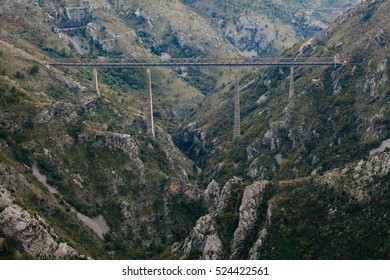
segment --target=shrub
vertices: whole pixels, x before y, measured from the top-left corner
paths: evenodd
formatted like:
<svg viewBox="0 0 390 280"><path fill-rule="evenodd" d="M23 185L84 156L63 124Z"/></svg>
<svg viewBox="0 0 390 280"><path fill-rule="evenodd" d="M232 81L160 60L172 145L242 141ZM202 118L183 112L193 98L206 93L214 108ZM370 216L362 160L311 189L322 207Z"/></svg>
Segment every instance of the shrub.
<svg viewBox="0 0 390 280"><path fill-rule="evenodd" d="M0 260L14 260L16 259L17 243L16 239L15 239L11 237L6 237L2 244L0 246Z"/></svg>
<svg viewBox="0 0 390 280"><path fill-rule="evenodd" d="M21 80L25 78L25 75L19 71L16 71L15 76L15 78L20 79L21 79Z"/></svg>
<svg viewBox="0 0 390 280"><path fill-rule="evenodd" d="M33 65L35 66L30 67L28 71L29 74L31 75L35 75L39 72L39 68L38 65Z"/></svg>

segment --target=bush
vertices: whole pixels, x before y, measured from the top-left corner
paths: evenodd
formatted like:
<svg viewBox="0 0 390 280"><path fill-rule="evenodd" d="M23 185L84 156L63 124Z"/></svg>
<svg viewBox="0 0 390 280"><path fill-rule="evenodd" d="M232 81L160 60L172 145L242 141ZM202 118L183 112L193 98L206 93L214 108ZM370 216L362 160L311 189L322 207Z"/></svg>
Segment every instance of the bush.
<svg viewBox="0 0 390 280"><path fill-rule="evenodd" d="M21 80L25 78L25 75L19 71L16 71L15 76L15 78L20 79L21 79Z"/></svg>
<svg viewBox="0 0 390 280"><path fill-rule="evenodd" d="M79 120L74 124L69 125L67 129L68 135L72 137L77 144L78 141L78 136L83 132L84 128L84 126L81 120Z"/></svg>
<svg viewBox="0 0 390 280"><path fill-rule="evenodd" d="M8 135L7 131L2 127L0 125L0 139L2 139L6 140Z"/></svg>
<svg viewBox="0 0 390 280"><path fill-rule="evenodd" d="M19 103L20 99L21 95L22 96L21 92L19 92L15 86L11 87L11 90L8 85L0 84L0 106L6 106L10 104L15 104Z"/></svg>
<svg viewBox="0 0 390 280"><path fill-rule="evenodd" d="M14 260L16 259L17 243L16 239L15 239L11 237L6 237L3 242L0 246L0 260Z"/></svg>
<svg viewBox="0 0 390 280"><path fill-rule="evenodd" d="M30 67L28 71L29 74L31 75L35 75L39 72L39 68L38 65L33 65L35 66Z"/></svg>
<svg viewBox="0 0 390 280"><path fill-rule="evenodd" d="M23 163L27 165L30 165L30 152L29 150L24 148L19 145L12 145L12 153L16 160Z"/></svg>

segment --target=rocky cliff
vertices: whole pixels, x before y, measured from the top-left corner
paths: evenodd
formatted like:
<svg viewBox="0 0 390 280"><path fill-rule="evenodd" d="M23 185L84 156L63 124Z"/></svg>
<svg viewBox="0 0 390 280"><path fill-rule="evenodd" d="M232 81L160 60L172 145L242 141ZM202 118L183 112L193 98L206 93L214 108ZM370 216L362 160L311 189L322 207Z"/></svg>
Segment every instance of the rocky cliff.
<svg viewBox="0 0 390 280"><path fill-rule="evenodd" d="M82 1L73 7L56 1L2 1L0 8L0 258L35 258L42 259L71 258L118 259L300 259L389 258L388 219L388 180L389 96L388 21L389 1L371 1L351 9L318 35L284 52L283 57L317 58L333 56L348 63L335 67L297 68L295 72L296 95L288 100L289 68L248 69L241 77L242 138L232 141L234 87L229 72L191 69L155 69L152 74L155 106L156 138L146 134L145 103L145 72L138 69L101 69L98 73L101 95L94 93L92 71L88 69L58 69L48 66L47 60L83 55L90 58L109 56L117 58L173 55L183 57L237 54L237 48L250 53L254 47L272 47L259 29L266 27L245 13L223 23L218 13L207 17L198 10L198 1L150 1L123 1ZM72 21L73 26L60 26L61 18ZM227 44L224 30L232 34L232 42Z"/></svg>
<svg viewBox="0 0 390 280"><path fill-rule="evenodd" d="M1 234L15 239L17 243L17 249L22 253L40 259L75 259L80 257L76 250L71 247L59 237L55 231L47 222L47 221L38 215L31 214L25 209L17 204L19 193L25 191L29 192L32 189L25 177L17 173L14 169L0 163L0 228Z"/></svg>
<svg viewBox="0 0 390 280"><path fill-rule="evenodd" d="M247 85L241 92L241 140L237 143L231 141L233 130L233 86L227 86L211 96L200 106L198 113L185 122L174 138L176 142L203 170L203 179L207 182L220 177L227 181L233 175L246 174L245 178L252 180L263 179L303 177L335 168L368 155L372 149L378 146L389 138L388 113L389 69L387 41L390 26L384 14L390 9L387 1L378 1L357 6L336 20L333 25L306 42L295 46L284 54L285 57L303 57L310 59L335 56L350 63L339 67L322 67L296 68L295 73L295 98L288 99L289 79L289 68L275 68L259 70L241 79L240 84ZM204 135L201 142L198 135Z"/></svg>
<svg viewBox="0 0 390 280"><path fill-rule="evenodd" d="M335 169L323 175L284 181L258 181L248 184L237 178L228 181L222 190L218 190L216 181L211 183L205 193L206 198L210 195L210 190L213 189L214 197L219 197L215 201L215 210L200 218L186 240L182 250L182 258L217 259L229 258L234 259L311 259L315 258L338 259L385 259L389 257L389 219L388 212L389 202L390 150L349 165L341 169Z"/></svg>

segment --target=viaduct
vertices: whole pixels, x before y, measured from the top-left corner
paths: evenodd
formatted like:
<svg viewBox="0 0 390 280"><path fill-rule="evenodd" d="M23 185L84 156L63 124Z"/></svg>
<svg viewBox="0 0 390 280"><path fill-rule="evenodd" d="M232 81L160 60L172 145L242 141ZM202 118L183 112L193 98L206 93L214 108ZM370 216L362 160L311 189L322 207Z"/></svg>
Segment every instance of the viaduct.
<svg viewBox="0 0 390 280"><path fill-rule="evenodd" d="M319 58L228 58L212 58L166 59L128 59L124 60L106 59L70 59L51 61L49 65L55 67L85 67L93 69L93 79L94 89L99 97L100 93L97 74L97 68L146 68L147 92L147 100L148 104L146 112L147 122L147 133L155 138L155 133L153 115L153 102L152 89L151 68L158 67L257 67L261 66L278 67L290 67L290 79L289 100L294 96L294 68L302 66L311 67L332 66L336 67L345 64L345 62L340 62L337 58L321 57ZM234 99L234 128L233 139L237 139L241 136L240 125L240 93L239 76L237 72L235 79L236 81L236 87Z"/></svg>

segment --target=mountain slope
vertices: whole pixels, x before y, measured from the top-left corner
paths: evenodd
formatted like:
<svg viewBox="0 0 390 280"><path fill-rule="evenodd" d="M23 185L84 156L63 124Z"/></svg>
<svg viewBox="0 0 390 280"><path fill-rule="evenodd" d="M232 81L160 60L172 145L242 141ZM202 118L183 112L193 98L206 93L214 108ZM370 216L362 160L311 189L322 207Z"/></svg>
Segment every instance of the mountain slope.
<svg viewBox="0 0 390 280"><path fill-rule="evenodd" d="M179 252L182 258L198 259L388 259L390 250L389 223L389 169L390 151L386 152L347 166L343 169L336 169L323 175L284 181L271 182L263 180L247 183L237 178L229 180L223 187L214 181L208 187L205 193L206 202L213 198L213 208L210 213L200 218Z"/></svg>
<svg viewBox="0 0 390 280"><path fill-rule="evenodd" d="M15 257L52 258L90 257L95 258L143 258L156 257L164 252L167 245L184 238L190 229L191 225L202 212L201 206L194 201L192 196L196 189L190 182L197 172L192 163L173 144L170 136L157 125L155 140L145 135L145 119L130 98L123 103L119 94L108 87L103 89L104 97L98 97L91 89L87 71L78 71L79 75L50 68L40 58L44 55L38 51L34 56L11 44L0 41L1 74L0 79L0 162L1 166L0 185L2 195L0 208L1 244L17 244ZM25 231L16 231L26 225L31 225L43 229L27 239L25 234L33 229L27 226ZM29 43L18 39L19 47ZM18 185L11 182L23 182Z"/></svg>
<svg viewBox="0 0 390 280"><path fill-rule="evenodd" d="M366 156L370 150L389 137L389 103L388 39L389 23L385 15L389 8L386 1L362 7L358 6L337 20L333 26L302 45L298 45L284 53L283 57L332 57L336 55L343 59L348 59L350 63L338 68L329 67L297 68L295 72L295 97L288 101L289 77L289 68L272 68L257 71L241 79L242 91L242 137L238 142L232 142L233 122L233 99L234 85L229 84L208 98L200 109L176 135L177 143L184 151L204 169L203 178L207 181L221 177L225 180L233 175L240 176L244 174L249 179L293 178L331 169Z"/></svg>
<svg viewBox="0 0 390 280"><path fill-rule="evenodd" d="M205 18L227 38L230 44L240 51L240 53L246 56L267 56L276 54L304 38L306 38L327 27L336 16L358 2L358 1L275 1L209 1L197 0L195 1L182 1L185 3Z"/></svg>
<svg viewBox="0 0 390 280"><path fill-rule="evenodd" d="M390 1L376 1L352 9L346 14L337 19L333 26L302 45L298 45L283 54L287 57L328 57L337 54L344 59L348 59L349 64L339 67L296 69L296 96L288 100L288 71L283 69L263 69L241 79L243 85L248 84L242 92L242 137L232 142L233 110L233 84L207 98L199 112L176 135L177 144L203 168L202 182L208 185L204 194L209 213L199 219L178 254L183 258L214 259L388 259L390 242L388 225L389 189L389 140L389 89L388 37L390 25L387 15L390 10ZM371 150L383 141L380 149Z"/></svg>
<svg viewBox="0 0 390 280"><path fill-rule="evenodd" d="M246 1L238 3L225 2L226 10L217 2L193 1L189 3L177 0L171 1L130 1L116 0L76 1L39 1L37 6L34 1L24 1L23 4L13 1L3 1L0 8L4 30L8 35L19 36L44 49L49 57L84 56L96 57L100 55L116 57L129 57L142 58L152 56L195 57L199 56L224 57L251 54L271 55L279 53L287 47L325 27L335 15L333 10L317 10L321 8L336 7L347 7L357 1L347 0L335 3L331 1L316 1L310 4L299 1L290 1L284 4L277 1ZM175 70L182 78L205 93L211 92L215 87L228 81L230 71L222 69L216 73L212 70L185 68ZM165 72L166 80L176 80L178 76ZM173 91L177 88L167 84L162 92ZM180 104L180 107L192 108L194 104ZM170 95L163 95L164 100L171 100ZM220 26L226 17L226 27ZM168 103L164 106L172 110ZM44 35L38 30L45 30ZM216 17L214 9L219 12ZM127 84L134 82L128 79ZM182 117L181 111L177 114ZM63 40L58 41L57 36Z"/></svg>
<svg viewBox="0 0 390 280"><path fill-rule="evenodd" d="M229 72L195 72L189 80L183 74L197 69L161 69L153 71L156 126L156 138L145 135L146 125L143 109L146 100L144 70L102 70L99 74L102 95L98 97L93 90L91 69L55 69L47 65L48 59L81 55L94 58L103 55L114 57L159 55L166 51L181 56L235 54L233 46L223 44L224 36L210 25L206 18L179 1L134 1L139 7L129 5L129 1L99 0L80 5L80 1L37 1L3 1L0 5L0 258L82 258L111 259L228 258L388 258L388 150L369 157L367 153L389 137L388 32L389 1L379 1L352 9L331 27L307 43L297 45L283 54L288 57L301 56L311 57L340 55L341 60L348 57L351 63L337 68L296 69L296 97L288 101L288 69L263 69L242 77L242 138L232 143L233 106L231 97L234 89ZM180 24L183 12L193 16L194 39L188 31L192 24ZM168 133L175 132L183 119L184 124L172 138ZM203 33L206 27L213 31Z"/></svg>

